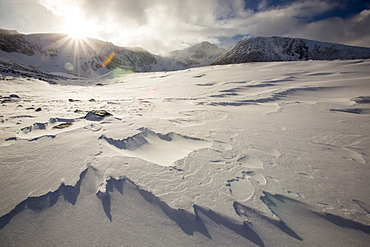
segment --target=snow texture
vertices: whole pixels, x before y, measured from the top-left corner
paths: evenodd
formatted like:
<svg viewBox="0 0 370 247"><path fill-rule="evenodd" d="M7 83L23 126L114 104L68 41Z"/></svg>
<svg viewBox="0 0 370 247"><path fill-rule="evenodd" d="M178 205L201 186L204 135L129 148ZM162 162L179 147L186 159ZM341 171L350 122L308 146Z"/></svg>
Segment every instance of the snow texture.
<svg viewBox="0 0 370 247"><path fill-rule="evenodd" d="M212 66L168 72L117 74L112 73L93 79L85 79L44 73L53 77L54 85L36 78L3 71L0 83L0 246L353 246L367 246L370 242L370 199L367 189L370 184L370 138L369 134L370 110L370 60L324 61L268 62ZM29 36L28 41L41 36Z"/></svg>

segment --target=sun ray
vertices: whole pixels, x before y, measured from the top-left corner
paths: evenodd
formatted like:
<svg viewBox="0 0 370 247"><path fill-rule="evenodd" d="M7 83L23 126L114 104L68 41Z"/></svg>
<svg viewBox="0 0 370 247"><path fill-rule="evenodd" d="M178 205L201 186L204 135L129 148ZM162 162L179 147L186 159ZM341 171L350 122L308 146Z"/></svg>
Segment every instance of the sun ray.
<svg viewBox="0 0 370 247"><path fill-rule="evenodd" d="M50 0L40 0L45 6L63 19L64 23L64 28L63 33L67 34L58 41L57 49L63 54L64 60L58 65L65 69L65 73L76 74L97 73L96 71L100 68L106 68L109 63L113 60L115 53L112 51L106 50L102 50L98 42L91 38L98 38L99 31L101 27L99 24L90 19L86 19L84 14L80 7L72 1L63 2L62 4L58 4L54 1ZM41 58L40 62L46 61L46 56ZM95 67L92 69L88 69L88 67Z"/></svg>
<svg viewBox="0 0 370 247"><path fill-rule="evenodd" d="M62 36L57 38L56 42L51 44L54 45L46 48L47 49L55 50L63 56L59 56L59 66L64 68L66 73L75 74L77 75L86 74L86 70L87 71L95 71L86 69L85 71L83 67L85 64L89 64L91 67L91 61L97 58L93 54L100 54L95 43L91 39L87 38L76 39L66 34L57 34ZM44 55L40 56L40 63L47 62L51 59ZM91 74L92 77L96 75Z"/></svg>

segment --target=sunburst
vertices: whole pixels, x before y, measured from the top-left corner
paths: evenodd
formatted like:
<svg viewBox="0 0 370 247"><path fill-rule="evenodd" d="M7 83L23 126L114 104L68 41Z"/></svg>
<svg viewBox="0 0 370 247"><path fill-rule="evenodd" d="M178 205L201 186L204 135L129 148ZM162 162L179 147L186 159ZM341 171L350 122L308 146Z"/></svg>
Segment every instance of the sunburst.
<svg viewBox="0 0 370 247"><path fill-rule="evenodd" d="M68 20L67 19L65 23L66 29L66 33L73 39L79 40L88 37L97 37L97 30L94 24L81 19L81 18L76 17L78 18L72 18Z"/></svg>
<svg viewBox="0 0 370 247"><path fill-rule="evenodd" d="M104 52L100 54L101 50L101 46L97 44L100 43L90 38L99 39L99 33L102 29L102 25L93 20L95 18L87 18L86 14L75 1L65 1L43 0L39 0L43 5L55 14L61 17L63 24L64 22L62 33L68 34L61 39L56 44L61 57L63 57L64 62L63 67L69 73L76 74L80 74L81 71L84 75L88 71L92 73L98 73L97 70L100 66L104 68L109 64L114 57L114 52ZM91 70L86 69L88 66L96 66ZM55 45L53 43L49 49L53 49Z"/></svg>

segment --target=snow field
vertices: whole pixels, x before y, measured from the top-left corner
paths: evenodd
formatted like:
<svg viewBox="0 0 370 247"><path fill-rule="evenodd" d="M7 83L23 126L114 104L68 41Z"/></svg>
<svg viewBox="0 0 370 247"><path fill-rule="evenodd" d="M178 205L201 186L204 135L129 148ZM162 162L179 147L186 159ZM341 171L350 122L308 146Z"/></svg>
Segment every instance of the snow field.
<svg viewBox="0 0 370 247"><path fill-rule="evenodd" d="M34 245L88 245L175 246L194 245L272 246L281 245L316 246L322 244L342 246L360 246L369 243L369 224L370 199L366 189L369 184L369 102L362 100L370 95L369 60L348 61L320 61L242 64L205 67L172 72L140 73L108 77L99 81L88 80L70 83L63 81L55 86L38 80L7 76L11 80L1 81L0 95L4 101L0 110L0 196L1 200L0 245L17 246L27 243ZM112 115L85 117L93 110L104 110ZM20 98L7 99L14 93Z"/></svg>

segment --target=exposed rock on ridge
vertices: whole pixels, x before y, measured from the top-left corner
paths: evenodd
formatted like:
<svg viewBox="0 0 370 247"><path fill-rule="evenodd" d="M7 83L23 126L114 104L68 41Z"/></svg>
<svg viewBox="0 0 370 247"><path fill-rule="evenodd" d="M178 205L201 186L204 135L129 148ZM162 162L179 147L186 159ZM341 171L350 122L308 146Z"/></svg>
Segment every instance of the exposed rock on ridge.
<svg viewBox="0 0 370 247"><path fill-rule="evenodd" d="M370 58L370 48L355 47L337 44L320 42L316 41L302 39L283 37L258 37L256 38L248 38L241 41L234 47L227 52L213 63L215 65L254 62L290 61L313 60L333 60L340 59L344 60L349 59L365 59Z"/></svg>

